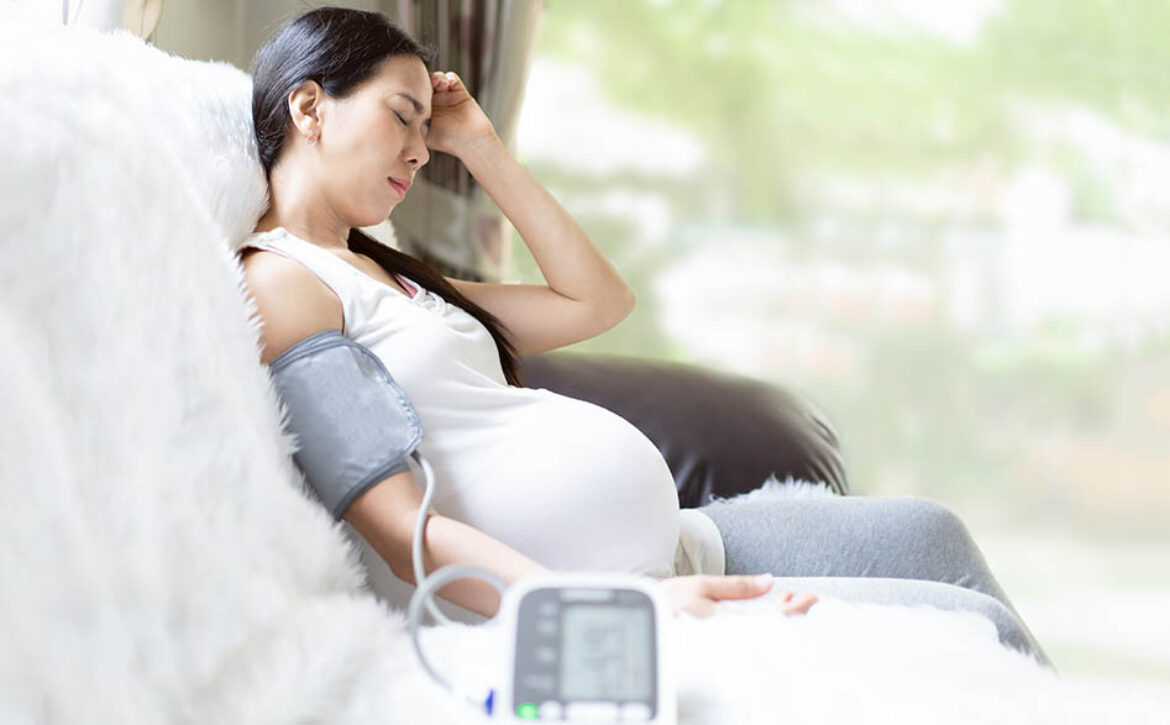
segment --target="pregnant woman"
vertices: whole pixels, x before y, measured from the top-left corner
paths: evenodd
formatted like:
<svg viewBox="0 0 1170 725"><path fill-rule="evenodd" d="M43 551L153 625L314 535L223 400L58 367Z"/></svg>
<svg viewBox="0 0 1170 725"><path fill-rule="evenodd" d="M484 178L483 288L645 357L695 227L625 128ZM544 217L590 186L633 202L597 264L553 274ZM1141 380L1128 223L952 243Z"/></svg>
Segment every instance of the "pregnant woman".
<svg viewBox="0 0 1170 725"><path fill-rule="evenodd" d="M516 357L554 349L600 334L627 316L635 303L630 289L563 208L508 152L484 113L454 73L428 72L431 53L376 12L320 7L289 21L258 51L252 67L254 132L270 188L270 205L239 251L246 281L261 320L262 364L311 335L340 334L374 352L409 398L426 433L418 449L434 468L436 488L422 549L426 572L457 562L488 569L507 582L551 570L601 570L648 575L660 581L676 611L706 617L718 600L757 597L775 586L808 594L782 596L786 613L806 612L820 593L857 601L923 604L982 612L995 622L1003 642L1048 662L993 577L960 520L938 503L916 498L831 497L726 501L680 511L672 474L655 446L628 421L595 405L519 384ZM445 277L425 263L378 243L355 228L383 222L408 191L432 149L457 156L518 230L548 284L482 284ZM376 482L337 512L384 558L396 576L412 584L411 540L423 493L409 469ZM446 584L438 594L486 617L496 613L500 595L486 582L468 579ZM762 584L748 574L772 574Z"/></svg>

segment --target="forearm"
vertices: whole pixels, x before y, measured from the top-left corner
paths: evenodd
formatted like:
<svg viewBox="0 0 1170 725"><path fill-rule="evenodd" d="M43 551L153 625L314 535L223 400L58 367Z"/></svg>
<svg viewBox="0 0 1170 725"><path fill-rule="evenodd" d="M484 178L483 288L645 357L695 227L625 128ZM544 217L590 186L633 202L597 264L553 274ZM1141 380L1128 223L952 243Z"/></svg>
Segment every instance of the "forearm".
<svg viewBox="0 0 1170 725"><path fill-rule="evenodd" d="M466 564L491 571L510 585L524 576L546 572L547 568L501 542L462 522L436 514L430 514L424 531L423 560L425 573L429 574L441 567L450 564ZM454 603L488 617L494 617L500 607L500 596L490 584L480 579L462 579L450 583L437 590L437 594ZM412 566L399 566L395 574L408 583L416 584Z"/></svg>
<svg viewBox="0 0 1170 725"><path fill-rule="evenodd" d="M513 225L531 252L549 287L563 297L600 306L615 305L624 308L632 304L633 293L611 264L600 252L577 223L551 194L512 156L499 138L494 136L490 140L474 145L460 156L464 164Z"/></svg>
<svg viewBox="0 0 1170 725"><path fill-rule="evenodd" d="M415 583L412 555L413 535L422 501L422 494L411 473L407 471L389 477L357 497L346 512L345 518L388 564L395 575L411 584ZM509 584L526 575L545 572L546 568L483 532L460 522L437 514L432 509L423 532L423 561L426 575L447 564L466 564L489 570ZM499 607L500 597L490 585L480 580L467 579L450 583L437 590L437 594L450 601L485 616L494 616Z"/></svg>

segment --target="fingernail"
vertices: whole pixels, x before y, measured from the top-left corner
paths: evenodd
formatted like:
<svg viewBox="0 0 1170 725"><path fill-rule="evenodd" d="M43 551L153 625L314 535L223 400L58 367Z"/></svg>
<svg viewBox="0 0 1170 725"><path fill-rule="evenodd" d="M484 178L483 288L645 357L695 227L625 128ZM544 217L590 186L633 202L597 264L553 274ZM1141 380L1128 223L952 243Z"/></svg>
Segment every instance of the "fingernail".
<svg viewBox="0 0 1170 725"><path fill-rule="evenodd" d="M769 573L756 576L754 580L757 585L761 586L765 586L769 584L773 579L773 575Z"/></svg>

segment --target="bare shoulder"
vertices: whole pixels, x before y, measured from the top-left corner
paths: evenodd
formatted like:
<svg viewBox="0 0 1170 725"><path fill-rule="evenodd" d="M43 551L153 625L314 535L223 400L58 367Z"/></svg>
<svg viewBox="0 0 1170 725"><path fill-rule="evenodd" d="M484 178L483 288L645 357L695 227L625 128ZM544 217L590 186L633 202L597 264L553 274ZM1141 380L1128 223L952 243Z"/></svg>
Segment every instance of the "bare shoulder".
<svg viewBox="0 0 1170 725"><path fill-rule="evenodd" d="M267 365L284 350L308 336L327 329L343 329L343 314L341 302L334 292L301 263L271 251L250 248L242 251L240 260L246 286L256 305L261 322L262 364Z"/></svg>

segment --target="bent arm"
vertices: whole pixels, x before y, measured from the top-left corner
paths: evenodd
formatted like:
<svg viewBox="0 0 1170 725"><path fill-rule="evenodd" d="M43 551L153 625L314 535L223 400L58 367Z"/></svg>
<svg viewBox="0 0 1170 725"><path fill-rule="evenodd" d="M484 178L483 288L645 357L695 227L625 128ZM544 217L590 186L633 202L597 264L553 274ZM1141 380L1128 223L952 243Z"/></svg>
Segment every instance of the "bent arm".
<svg viewBox="0 0 1170 725"><path fill-rule="evenodd" d="M479 283L447 278L460 292L501 320L520 356L543 352L593 337L613 327L630 314L635 304L635 294L567 211L510 153L496 136L461 153L462 162L514 226L532 254L547 284L535 285Z"/></svg>
<svg viewBox="0 0 1170 725"><path fill-rule="evenodd" d="M459 158L516 229L531 252L550 288L561 296L590 306L620 319L634 306L634 295L610 262L599 251L576 221L544 187L510 153L497 136L468 150Z"/></svg>
<svg viewBox="0 0 1170 725"><path fill-rule="evenodd" d="M409 470L383 480L356 498L344 515L345 520L377 551L398 578L416 585L411 556L412 537L422 502L422 493ZM428 515L423 537L423 562L426 575L448 564L465 564L486 569L499 576L509 585L525 576L547 572L547 568L492 537L466 524L439 514L432 508ZM437 590L438 594L449 601L487 617L494 617L500 606L500 596L489 583L475 579L463 579L448 584Z"/></svg>

